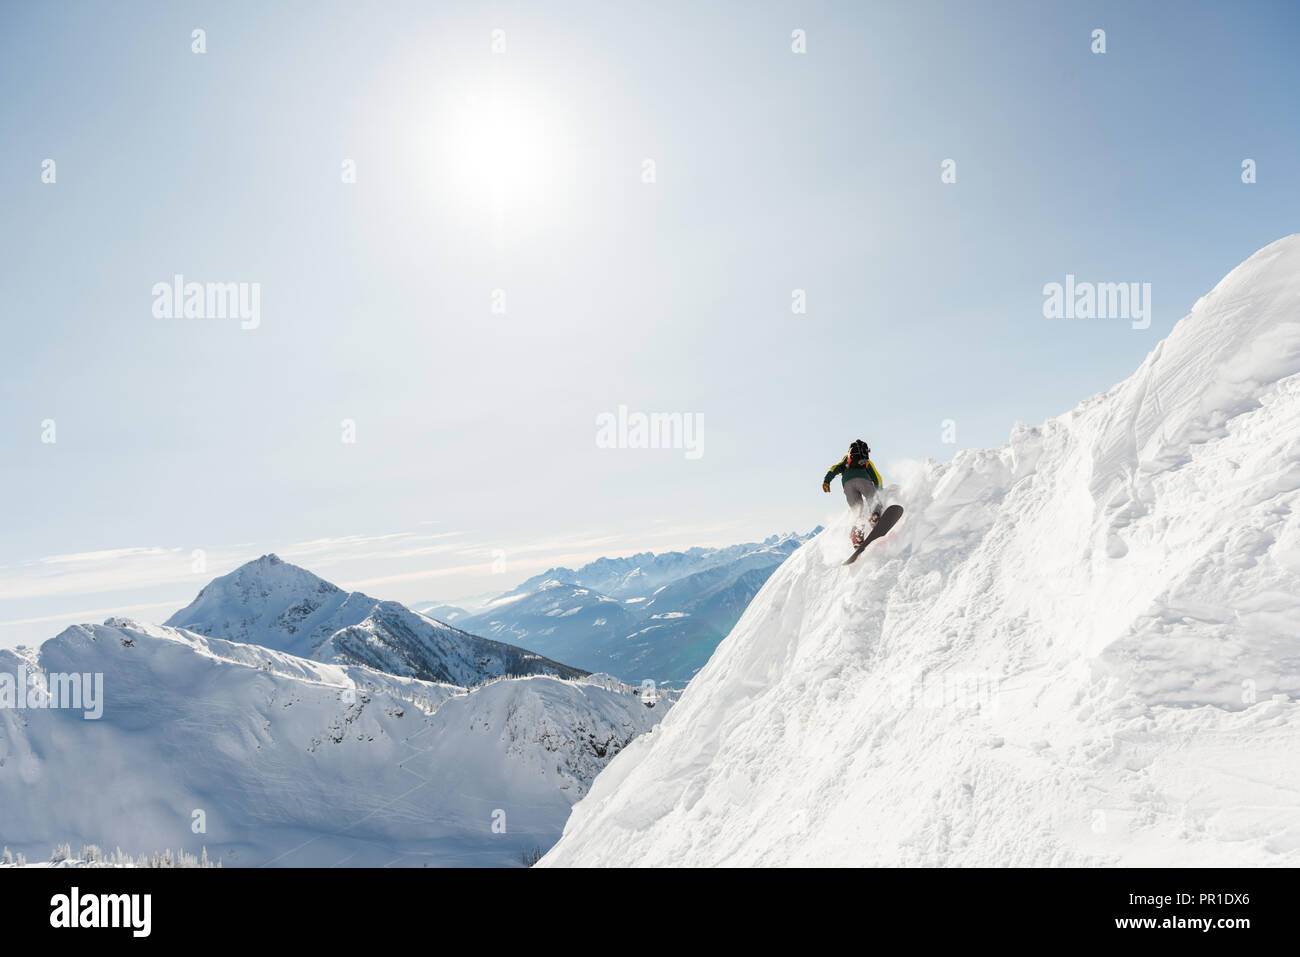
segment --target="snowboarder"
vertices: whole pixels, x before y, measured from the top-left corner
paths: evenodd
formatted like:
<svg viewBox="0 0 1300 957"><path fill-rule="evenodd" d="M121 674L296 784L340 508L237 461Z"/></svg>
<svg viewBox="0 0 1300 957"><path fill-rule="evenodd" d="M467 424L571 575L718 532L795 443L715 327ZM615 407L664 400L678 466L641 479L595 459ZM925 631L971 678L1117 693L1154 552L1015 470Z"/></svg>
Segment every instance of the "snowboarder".
<svg viewBox="0 0 1300 957"><path fill-rule="evenodd" d="M851 534L852 545L856 548L862 544L865 538L865 529L861 520L864 510L869 511L869 522L875 527L884 508L879 491L883 484L880 474L870 459L870 449L865 441L859 439L852 442L848 454L831 468L825 475L822 486L824 492L830 492L830 481L837 475L841 475L843 491L854 516L854 522ZM869 510L864 507L869 504Z"/></svg>

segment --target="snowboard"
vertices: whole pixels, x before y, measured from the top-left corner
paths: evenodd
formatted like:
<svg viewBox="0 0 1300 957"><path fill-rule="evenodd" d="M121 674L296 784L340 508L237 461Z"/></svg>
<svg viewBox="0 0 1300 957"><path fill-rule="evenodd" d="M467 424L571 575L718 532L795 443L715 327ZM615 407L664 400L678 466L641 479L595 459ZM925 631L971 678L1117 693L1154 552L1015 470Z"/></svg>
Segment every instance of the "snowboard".
<svg viewBox="0 0 1300 957"><path fill-rule="evenodd" d="M865 539L843 564L850 565L858 558L870 543L888 533L902 516L904 509L898 505L892 505L884 510L877 522Z"/></svg>

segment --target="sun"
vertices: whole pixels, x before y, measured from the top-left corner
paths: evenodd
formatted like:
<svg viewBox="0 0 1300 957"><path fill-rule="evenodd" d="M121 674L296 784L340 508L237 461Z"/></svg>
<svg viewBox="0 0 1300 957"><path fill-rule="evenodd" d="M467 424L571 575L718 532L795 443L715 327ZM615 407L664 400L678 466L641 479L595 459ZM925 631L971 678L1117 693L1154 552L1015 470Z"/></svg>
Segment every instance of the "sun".
<svg viewBox="0 0 1300 957"><path fill-rule="evenodd" d="M438 188L452 195L455 205L471 216L488 216L495 224L514 223L542 214L552 207L571 166L571 146L564 123L555 104L534 88L498 80L446 99L431 133Z"/></svg>

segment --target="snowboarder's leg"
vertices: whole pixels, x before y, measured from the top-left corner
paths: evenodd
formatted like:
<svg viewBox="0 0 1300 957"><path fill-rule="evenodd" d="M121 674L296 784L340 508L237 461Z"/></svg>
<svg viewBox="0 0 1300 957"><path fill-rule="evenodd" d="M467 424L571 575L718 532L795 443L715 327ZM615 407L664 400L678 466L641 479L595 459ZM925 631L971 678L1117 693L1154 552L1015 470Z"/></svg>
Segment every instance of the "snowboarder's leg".
<svg viewBox="0 0 1300 957"><path fill-rule="evenodd" d="M843 481L843 488L846 499L853 514L853 523L851 533L851 540L855 547L859 544L864 536L862 521L863 506L866 500L874 495L875 486L868 479L857 477Z"/></svg>

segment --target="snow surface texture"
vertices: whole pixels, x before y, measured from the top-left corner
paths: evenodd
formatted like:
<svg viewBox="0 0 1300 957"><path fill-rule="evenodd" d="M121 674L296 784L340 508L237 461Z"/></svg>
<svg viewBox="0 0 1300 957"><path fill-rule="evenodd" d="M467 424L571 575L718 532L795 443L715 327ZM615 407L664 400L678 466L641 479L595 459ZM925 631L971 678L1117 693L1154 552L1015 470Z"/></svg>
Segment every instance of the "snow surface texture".
<svg viewBox="0 0 1300 957"><path fill-rule="evenodd" d="M1300 293L1300 235L1261 249L1219 283L1123 383L1038 428L1018 427L1002 449L965 451L949 462L917 465L891 496L909 510L898 528L847 569L848 518L800 549L774 574L662 724L618 755L578 805L545 865L1300 865Z"/></svg>
<svg viewBox="0 0 1300 957"><path fill-rule="evenodd" d="M548 674L575 679L585 672L507 644L478 637L413 612L397 602L382 602L358 592L346 592L310 572L268 554L210 582L191 604L168 619L166 624L204 635L255 644L301 657L341 664L358 664L399 675L469 686L506 675Z"/></svg>
<svg viewBox="0 0 1300 957"><path fill-rule="evenodd" d="M311 660L276 651L122 619L73 627L35 649L0 650L0 674L39 673L48 688L50 673L103 673L104 709L99 720L86 720L81 710L0 708L0 843L34 861L47 860L55 845L92 843L137 854L173 846L221 860L225 866L282 865L511 865L554 842L573 804L614 754L663 715L669 700L648 709L630 689L604 676L576 681L538 676L499 680L470 689ZM205 832L192 830L200 811Z"/></svg>

